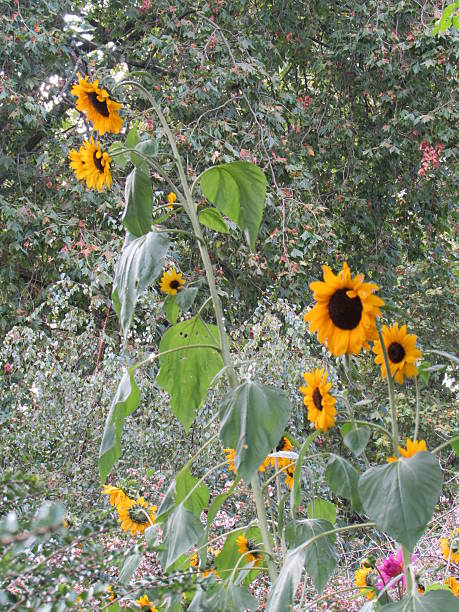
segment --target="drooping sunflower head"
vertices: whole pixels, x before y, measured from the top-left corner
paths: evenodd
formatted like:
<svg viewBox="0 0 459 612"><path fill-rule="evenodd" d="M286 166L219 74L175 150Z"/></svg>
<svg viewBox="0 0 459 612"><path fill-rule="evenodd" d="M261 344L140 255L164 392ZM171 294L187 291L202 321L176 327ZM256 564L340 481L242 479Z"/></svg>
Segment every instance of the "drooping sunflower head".
<svg viewBox="0 0 459 612"><path fill-rule="evenodd" d="M407 328L404 324L399 330L398 322L388 327L384 325L382 331L382 335L388 358L391 374L397 383L402 384L405 377L413 377L417 375L418 371L414 364L416 360L420 358L422 354L416 347L417 336L412 334L407 334ZM380 365L382 377L386 378L387 372L381 345L380 341L376 340L373 347L373 351L376 355L375 359L375 363Z"/></svg>
<svg viewBox="0 0 459 612"><path fill-rule="evenodd" d="M369 600L375 597L374 585L375 583L375 576L372 568L368 567L362 567L355 572L355 586L359 587L362 594L366 596Z"/></svg>
<svg viewBox="0 0 459 612"><path fill-rule="evenodd" d="M459 581L453 576L449 576L444 582L444 584L450 588L453 593L454 597L459 597Z"/></svg>
<svg viewBox="0 0 459 612"><path fill-rule="evenodd" d="M287 452L291 451L293 447L290 441L286 436L282 436L277 445L274 452ZM280 468L287 465L291 464L291 459L282 457L270 457L269 459L272 466Z"/></svg>
<svg viewBox="0 0 459 612"><path fill-rule="evenodd" d="M143 595L135 602L142 608L140 609L144 610L148 608L149 612L158 612L158 610L152 603L147 595Z"/></svg>
<svg viewBox="0 0 459 612"><path fill-rule="evenodd" d="M172 295L176 295L180 290L185 283L185 281L182 277L182 273L177 273L175 269L173 268L168 271L164 273L161 279L160 284L160 288L164 293Z"/></svg>
<svg viewBox="0 0 459 612"><path fill-rule="evenodd" d="M411 457L417 453L421 451L427 451L426 443L425 440L416 441L411 441L411 439L407 437L406 450L400 446L398 448L399 452L402 457L407 458ZM388 463L391 463L397 461L397 457L393 456L387 458Z"/></svg>
<svg viewBox="0 0 459 612"><path fill-rule="evenodd" d="M368 341L376 339L376 317L381 315L380 308L385 303L373 293L379 289L375 283L365 283L363 273L352 277L346 261L342 270L338 275L334 274L328 266L322 266L324 281L314 282L310 284L316 304L305 316L305 320L309 323L311 332L318 331L318 341L326 345L333 355L339 356L345 353L358 354L362 347L368 348Z"/></svg>
<svg viewBox="0 0 459 612"><path fill-rule="evenodd" d="M123 106L112 99L106 90L98 87L98 80L89 83L87 75L83 80L79 74L79 83L73 86L71 93L77 97L76 108L80 111L86 113L87 117L93 124L95 129L102 135L106 132L110 132L116 134L120 132L123 122L117 111Z"/></svg>
<svg viewBox="0 0 459 612"><path fill-rule="evenodd" d="M323 369L316 369L311 372L305 372L303 376L307 385L300 387L300 391L304 396L304 403L308 410L308 417L309 421L314 423L316 428L325 432L329 429L334 426L336 413L336 400L329 392L333 383L327 382L328 373Z"/></svg>
<svg viewBox="0 0 459 612"><path fill-rule="evenodd" d="M295 464L291 463L287 468L285 471L285 482L289 489L292 490L294 480Z"/></svg>
<svg viewBox="0 0 459 612"><path fill-rule="evenodd" d="M122 489L114 486L108 485L104 485L102 491L102 495L109 495L109 502L111 505L116 507L119 504L125 502L129 498Z"/></svg>
<svg viewBox="0 0 459 612"><path fill-rule="evenodd" d="M130 531L133 536L138 533L143 534L150 525L155 522L155 518L156 506L149 506L148 502L142 497L140 497L135 500L127 498L124 502L120 503L116 508L119 516L118 522L120 522L123 531Z"/></svg>
<svg viewBox="0 0 459 612"><path fill-rule="evenodd" d="M90 141L85 141L78 152L74 150L70 151L69 157L71 161L70 165L74 170L76 175L79 180L85 180L88 188L101 191L105 185L108 189L110 187L112 180L110 169L111 158L108 153L101 150L99 142L95 142L91 136Z"/></svg>
<svg viewBox="0 0 459 612"><path fill-rule="evenodd" d="M459 564L459 526L455 532L451 533L450 538L442 538L440 541L440 545L442 553L445 559L451 563L455 564Z"/></svg>
<svg viewBox="0 0 459 612"><path fill-rule="evenodd" d="M225 453L229 471L231 471L237 474L235 463L235 459L236 453L235 449L225 448L224 451ZM266 468L271 464L271 459L268 455L260 466L259 465L258 471L265 472Z"/></svg>
<svg viewBox="0 0 459 612"><path fill-rule="evenodd" d="M213 574L218 578L220 578L214 566L215 561L216 557L220 554L221 550L208 547L207 550L207 561L206 566L200 574L202 578L205 578L211 574ZM198 569L200 564L199 557L198 553L194 553L190 558L190 567Z"/></svg>
<svg viewBox="0 0 459 612"><path fill-rule="evenodd" d="M262 552L258 550L261 547L252 541L247 539L242 533L236 540L238 547L238 553L245 555L246 562L254 562L255 567L256 566L260 565L263 557Z"/></svg>

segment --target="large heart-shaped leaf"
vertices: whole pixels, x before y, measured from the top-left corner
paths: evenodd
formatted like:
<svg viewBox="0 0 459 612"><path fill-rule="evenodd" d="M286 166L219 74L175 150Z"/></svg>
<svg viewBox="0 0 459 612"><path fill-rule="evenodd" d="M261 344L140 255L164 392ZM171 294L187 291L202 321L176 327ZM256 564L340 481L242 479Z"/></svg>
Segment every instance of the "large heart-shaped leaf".
<svg viewBox="0 0 459 612"><path fill-rule="evenodd" d="M165 549L159 552L162 568L166 570L184 553L188 551L193 545L197 544L204 534L204 529L198 517L194 514L186 509L182 503L170 514L164 533L162 542Z"/></svg>
<svg viewBox="0 0 459 612"><path fill-rule="evenodd" d="M172 410L187 431L193 421L196 411L206 396L210 384L215 376L223 367L223 362L219 351L218 330L216 326L205 324L198 316L170 327L162 337L159 348L161 353L182 347L184 349L161 355L160 360L160 369L157 379L158 385L170 393Z"/></svg>
<svg viewBox="0 0 459 612"><path fill-rule="evenodd" d="M230 392L222 401L219 412L220 420L220 437L225 447L236 449L235 466L238 474L247 481L251 480L266 457L278 443L285 429L292 408L285 394L278 389L252 382L245 382Z"/></svg>
<svg viewBox="0 0 459 612"><path fill-rule="evenodd" d="M150 231L152 225L153 193L150 178L142 165L133 169L126 179L125 190L125 208L122 220L124 225L130 233L137 237L142 236Z"/></svg>
<svg viewBox="0 0 459 612"><path fill-rule="evenodd" d="M106 421L99 453L99 469L102 483L104 483L107 476L115 463L121 456L121 437L125 418L137 408L140 402L140 391L134 379L135 368L129 368L124 375L120 382L115 396L112 402Z"/></svg>
<svg viewBox="0 0 459 612"><path fill-rule="evenodd" d="M442 472L436 457L428 452L422 451L409 458L403 458L390 464L370 468L359 479L359 491L365 513L385 532L410 550L412 550L424 531L433 514L442 486Z"/></svg>
<svg viewBox="0 0 459 612"><path fill-rule="evenodd" d="M123 336L126 337L138 298L145 290L160 274L164 265L164 261L169 245L167 234L153 231L142 237L135 239L131 235L127 235L115 273L112 298L115 310L120 320Z"/></svg>
<svg viewBox="0 0 459 612"><path fill-rule="evenodd" d="M359 473L347 460L340 456L332 454L331 453L325 474L325 478L330 488L335 494L343 497L349 500L355 510L361 509L361 504L359 496L358 487Z"/></svg>
<svg viewBox="0 0 459 612"><path fill-rule="evenodd" d="M348 447L355 456L359 456L364 450L369 440L371 433L370 428L366 426L355 426L351 423L346 423L341 428L341 432L344 444Z"/></svg>
<svg viewBox="0 0 459 612"><path fill-rule="evenodd" d="M386 612L458 612L459 608L458 601L452 592L444 590L428 591L423 596L406 597L399 601L382 606L377 609Z"/></svg>
<svg viewBox="0 0 459 612"><path fill-rule="evenodd" d="M337 512L336 507L333 503L327 500L319 498L315 498L308 504L307 511L309 518L324 519L328 521L332 524L334 524L336 520L336 516Z"/></svg>
<svg viewBox="0 0 459 612"><path fill-rule="evenodd" d="M266 608L266 612L284 612L291 609L296 591L302 575L304 560L304 551L295 549L288 552L279 575L271 589Z"/></svg>
<svg viewBox="0 0 459 612"><path fill-rule="evenodd" d="M249 245L253 249L262 218L266 189L266 178L262 170L255 165L245 161L238 161L217 166L206 171L201 177L200 183L203 194L225 215L237 223L241 230L247 233Z"/></svg>
<svg viewBox="0 0 459 612"><path fill-rule="evenodd" d="M336 566L338 557L336 551L328 535L318 539L303 549L304 555L303 563L315 586L320 594L325 587ZM296 522L292 522L287 526L285 534L288 544L290 548L297 548L310 540L315 536L333 529L333 525L327 520L321 519L308 519Z"/></svg>

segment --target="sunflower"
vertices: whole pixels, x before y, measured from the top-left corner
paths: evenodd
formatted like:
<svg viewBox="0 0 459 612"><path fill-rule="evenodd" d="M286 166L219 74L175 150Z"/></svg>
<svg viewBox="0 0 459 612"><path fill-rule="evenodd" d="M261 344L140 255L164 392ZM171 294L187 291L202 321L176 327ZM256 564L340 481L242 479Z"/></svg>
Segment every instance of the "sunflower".
<svg viewBox="0 0 459 612"><path fill-rule="evenodd" d="M294 478L295 465L296 464L292 463L287 467L285 474L285 483L288 487L291 491L292 490Z"/></svg>
<svg viewBox="0 0 459 612"><path fill-rule="evenodd" d="M111 505L116 507L118 504L122 503L128 499L129 499L122 489L109 485L104 485L102 491L102 495L109 495L109 502Z"/></svg>
<svg viewBox="0 0 459 612"><path fill-rule="evenodd" d="M156 506L149 506L148 502L142 497L140 497L135 500L127 498L124 502L120 503L116 508L119 516L118 522L121 523L121 527L123 531L130 531L133 536L137 533L143 534L150 525L155 522L155 516Z"/></svg>
<svg viewBox="0 0 459 612"><path fill-rule="evenodd" d="M382 331L382 335L388 358L391 374L397 383L402 384L404 380L404 376L409 377L413 377L417 375L418 371L414 363L422 354L416 347L417 336L415 335L406 333L406 324L399 329L397 322L389 327L384 325ZM386 378L387 372L381 345L380 341L376 340L372 350L376 354L375 363L380 365L382 377Z"/></svg>
<svg viewBox="0 0 459 612"><path fill-rule="evenodd" d="M236 453L235 449L225 448L224 451L226 455L226 459L228 464L228 469L236 474L238 474L234 462ZM257 471L265 472L266 468L270 466L270 460L269 455L259 467Z"/></svg>
<svg viewBox="0 0 459 612"><path fill-rule="evenodd" d="M417 453L421 451L427 451L426 443L425 440L417 441L412 441L407 437L406 450L399 446L398 448L399 452L402 457L407 458L411 457ZM388 463L394 462L398 460L396 456L392 456L387 458Z"/></svg>
<svg viewBox="0 0 459 612"><path fill-rule="evenodd" d="M95 142L92 136L90 141L85 141L82 148L81 157L84 167L84 177L88 188L95 188L100 192L104 185L109 189L112 181L110 170L110 164L112 160L108 153L101 150L99 142Z"/></svg>
<svg viewBox="0 0 459 612"><path fill-rule="evenodd" d="M147 607L150 606L149 608L149 612L158 612L158 609L154 606L152 604L147 595L144 595L139 598L136 602L142 609Z"/></svg>
<svg viewBox="0 0 459 612"><path fill-rule="evenodd" d="M84 150L84 146L81 146L78 152L74 148L69 152L70 166L74 171L76 175L78 180L86 180L86 171L85 164L82 158L82 154Z"/></svg>
<svg viewBox="0 0 459 612"><path fill-rule="evenodd" d="M164 293L172 295L176 295L185 283L185 281L182 277L182 273L177 273L173 267L172 269L164 273L161 279L160 284L160 288Z"/></svg>
<svg viewBox="0 0 459 612"><path fill-rule="evenodd" d="M355 586L359 587L362 594L366 596L369 600L375 597L375 592L373 588L372 580L371 580L374 576L372 568L368 567L362 567L355 572Z"/></svg>
<svg viewBox="0 0 459 612"><path fill-rule="evenodd" d="M259 547L258 545L250 540L247 540L245 536L242 533L236 540L238 547L238 554L245 554L248 563L253 561L255 566L259 566L261 562L263 557L262 553L257 550Z"/></svg>
<svg viewBox="0 0 459 612"><path fill-rule="evenodd" d="M450 539L444 538L440 540L440 544L443 556L446 560L451 562L455 564L459 564L459 526L455 532L451 533Z"/></svg>
<svg viewBox="0 0 459 612"><path fill-rule="evenodd" d="M214 563L217 556L220 554L221 550L213 548L209 546L207 549L207 557L210 558L206 568L200 574L202 578L205 578L211 574L214 574L218 578L220 577L213 566ZM194 553L190 559L190 567L198 569L199 567L199 558L198 553Z"/></svg>
<svg viewBox="0 0 459 612"><path fill-rule="evenodd" d="M458 581L455 577L451 576L444 581L444 585L449 587L453 593L455 597L459 597L459 583Z"/></svg>
<svg viewBox="0 0 459 612"><path fill-rule="evenodd" d="M334 274L328 266L322 266L324 281L313 282L309 285L317 302L313 309L306 313L304 318L310 325L310 332L318 331L318 341L324 344L327 342L328 348L333 355L337 356L347 353L358 354L363 346L368 349L367 340L373 340L377 337L376 322L376 316L380 316L380 306L385 305L381 299L373 294L379 287L373 283L364 283L364 275L360 274L352 278L350 269L345 261L342 271L338 275Z"/></svg>
<svg viewBox="0 0 459 612"><path fill-rule="evenodd" d="M290 452L293 447L290 441L287 437L283 436L276 447L275 452ZM279 468L286 466L292 463L289 458L277 457L269 457L269 461L272 466L276 468L276 461Z"/></svg>
<svg viewBox="0 0 459 612"><path fill-rule="evenodd" d="M88 81L88 75L83 80L79 74L79 83L72 88L71 93L78 98L76 104L77 111L85 112L88 118L94 125L94 129L102 135L106 132L119 133L123 123L117 111L123 106L111 99L107 91L98 87L98 79L92 83Z"/></svg>
<svg viewBox="0 0 459 612"><path fill-rule="evenodd" d="M327 382L328 373L321 369L316 369L312 372L304 372L303 376L307 384L307 387L300 387L300 391L304 396L304 403L308 409L308 419L315 424L316 429L319 429L325 432L329 429L334 426L336 411L336 399L328 393L333 383Z"/></svg>
<svg viewBox="0 0 459 612"><path fill-rule="evenodd" d="M168 195L168 207L169 209L173 209L174 208L173 204L176 202L177 198L176 194L174 192L170 192Z"/></svg>

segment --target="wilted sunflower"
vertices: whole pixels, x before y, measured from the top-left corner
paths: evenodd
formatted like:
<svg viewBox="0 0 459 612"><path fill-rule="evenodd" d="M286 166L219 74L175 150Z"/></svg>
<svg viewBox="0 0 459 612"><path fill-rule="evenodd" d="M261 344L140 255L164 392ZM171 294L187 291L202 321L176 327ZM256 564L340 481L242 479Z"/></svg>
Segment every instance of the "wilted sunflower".
<svg viewBox="0 0 459 612"><path fill-rule="evenodd" d="M440 540L440 544L443 556L448 561L455 564L459 564L459 527L452 533L450 539L444 538Z"/></svg>
<svg viewBox="0 0 459 612"><path fill-rule="evenodd" d="M214 574L218 579L219 576L213 565L217 556L220 554L221 550L219 549L215 549L209 546L207 549L207 566L200 574L202 578L205 578L211 574ZM198 553L194 553L190 559L190 567L199 568L199 558Z"/></svg>
<svg viewBox="0 0 459 612"><path fill-rule="evenodd" d="M372 294L379 289L375 283L364 283L364 274L359 274L352 278L349 267L345 261L342 271L338 275L334 274L328 266L322 266L324 281L312 282L309 287L314 291L313 296L317 303L304 317L309 323L311 332L318 331L318 340L323 344L327 343L328 348L333 355L339 356L345 353L358 354L363 346L368 347L367 340L374 340L377 336L376 323L376 316L380 316L380 306L384 305L383 300Z"/></svg>
<svg viewBox="0 0 459 612"><path fill-rule="evenodd" d="M425 440L417 441L413 441L409 438L407 438L406 450L399 446L398 448L399 452L402 457L407 458L411 457L417 453L421 451L427 451L426 443ZM394 456L387 458L387 462L390 463L394 462L398 460L398 458Z"/></svg>
<svg viewBox="0 0 459 612"><path fill-rule="evenodd" d="M149 607L149 612L158 612L158 609L154 606L152 604L147 595L144 595L139 598L136 602L142 609Z"/></svg>
<svg viewBox="0 0 459 612"><path fill-rule="evenodd" d="M261 552L257 550L259 547L258 545L250 540L247 540L245 536L242 534L235 540L238 546L238 550L239 554L245 554L245 559L249 562L253 561L255 566L260 566L263 556Z"/></svg>
<svg viewBox="0 0 459 612"><path fill-rule="evenodd" d="M236 474L237 472L234 461L235 459L236 453L235 449L225 448L224 451L226 455L226 459L228 464L228 469ZM265 472L266 468L270 465L270 460L269 455L259 467L257 471Z"/></svg>
<svg viewBox="0 0 459 612"><path fill-rule="evenodd" d="M112 506L116 506L121 503L129 499L122 489L109 485L104 485L102 490L102 494L109 496L109 502Z"/></svg>
<svg viewBox="0 0 459 612"><path fill-rule="evenodd" d="M360 588L360 592L368 598L369 600L375 597L375 592L373 588L374 576L372 568L368 567L362 567L355 572L355 585Z"/></svg>
<svg viewBox="0 0 459 612"><path fill-rule="evenodd" d="M287 452L291 451L293 447L290 441L286 436L282 436L277 446L276 447L275 452ZM289 465L291 463L291 459L282 457L269 457L269 461L272 466L276 468L276 461L277 463L278 469L285 466Z"/></svg>
<svg viewBox="0 0 459 612"><path fill-rule="evenodd" d="M444 585L449 587L453 593L455 597L459 597L459 583L458 581L455 577L451 576L444 581Z"/></svg>
<svg viewBox="0 0 459 612"><path fill-rule="evenodd" d="M160 284L160 288L164 293L172 295L176 295L185 283L185 281L182 277L182 273L177 273L173 267L172 269L164 273L161 279Z"/></svg>
<svg viewBox="0 0 459 612"><path fill-rule="evenodd" d="M422 354L416 347L417 336L415 335L406 333L406 324L399 329L398 322L388 328L385 324L382 329L382 335L388 358L391 373L397 383L403 384L404 377L413 377L417 375L418 371L414 363ZM376 340L372 350L376 354L375 363L380 365L382 377L386 378L387 372L380 341Z"/></svg>
<svg viewBox="0 0 459 612"><path fill-rule="evenodd" d="M291 491L292 490L294 479L295 464L291 463L287 468L285 472L285 483L288 487Z"/></svg>
<svg viewBox="0 0 459 612"><path fill-rule="evenodd" d="M149 506L148 502L142 497L140 497L135 500L127 498L124 502L120 503L116 508L119 515L118 523L119 521L123 531L130 531L133 536L137 533L143 534L150 525L155 522L155 516L156 506ZM150 521L148 517L152 520Z"/></svg>
<svg viewBox="0 0 459 612"><path fill-rule="evenodd" d="M325 432L329 429L334 426L336 412L336 399L328 393L333 383L327 382L328 374L323 368L308 372L302 373L307 385L306 387L300 387L300 391L304 396L304 403L308 409L308 419L315 424L316 429L319 429Z"/></svg>
<svg viewBox="0 0 459 612"><path fill-rule="evenodd" d="M106 132L119 133L123 122L117 111L123 106L111 99L107 91L98 87L98 79L92 83L88 81L88 75L83 80L79 73L79 83L72 88L71 93L78 98L76 104L77 111L85 112L88 118L93 124L95 129L102 135Z"/></svg>

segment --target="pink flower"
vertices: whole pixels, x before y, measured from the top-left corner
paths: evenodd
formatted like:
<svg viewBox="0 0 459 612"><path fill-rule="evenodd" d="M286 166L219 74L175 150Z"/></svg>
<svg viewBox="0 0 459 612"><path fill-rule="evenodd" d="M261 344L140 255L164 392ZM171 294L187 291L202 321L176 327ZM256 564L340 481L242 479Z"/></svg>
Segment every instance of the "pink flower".
<svg viewBox="0 0 459 612"><path fill-rule="evenodd" d="M402 549L400 547L395 556L391 554L381 563L383 564L376 566L384 581L380 580L377 585L377 589L382 589L386 585L394 578L400 576L399 580L395 581L394 585L398 583L401 578L403 586L406 586L406 582L404 574L404 566L403 562ZM411 558L411 563L414 563L418 558L418 554L413 554Z"/></svg>

